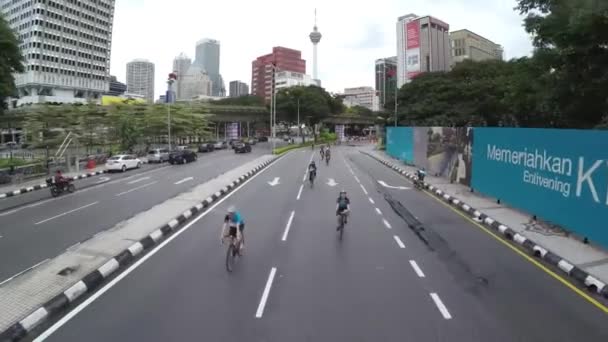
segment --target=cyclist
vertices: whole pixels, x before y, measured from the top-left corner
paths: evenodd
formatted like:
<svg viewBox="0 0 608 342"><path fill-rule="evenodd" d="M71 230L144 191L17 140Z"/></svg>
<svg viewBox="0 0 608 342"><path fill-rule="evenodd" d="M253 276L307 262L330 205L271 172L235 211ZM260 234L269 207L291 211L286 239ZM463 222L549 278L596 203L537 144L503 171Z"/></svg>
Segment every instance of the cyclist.
<svg viewBox="0 0 608 342"><path fill-rule="evenodd" d="M336 208L336 214L338 217L338 226L336 230L339 230L340 226L340 216L345 210L346 212L345 220L345 224L347 223L348 213L349 210L350 212L350 201L348 197L347 196L346 190L342 189L336 202L337 203Z"/></svg>
<svg viewBox="0 0 608 342"><path fill-rule="evenodd" d="M424 183L424 179L426 175L426 172L424 168L420 169L419 168L416 172L417 180L416 178L417 185L421 186Z"/></svg>
<svg viewBox="0 0 608 342"><path fill-rule="evenodd" d="M317 169L316 164L314 160L311 160L311 161L308 167L309 175L309 180L312 180L315 176L316 178Z"/></svg>
<svg viewBox="0 0 608 342"><path fill-rule="evenodd" d="M231 236L237 239L237 241L240 245L241 253L244 247L244 233L245 223L240 213L236 210L235 206L230 206L224 219L224 224L222 230L222 243L224 242L224 238ZM230 229L226 235L226 226Z"/></svg>
<svg viewBox="0 0 608 342"><path fill-rule="evenodd" d="M324 145L321 145L320 149L320 153L321 159L322 160L324 159L324 155L325 149Z"/></svg>
<svg viewBox="0 0 608 342"><path fill-rule="evenodd" d="M330 151L329 146L325 151L325 155L326 163L329 163L330 157L331 152Z"/></svg>

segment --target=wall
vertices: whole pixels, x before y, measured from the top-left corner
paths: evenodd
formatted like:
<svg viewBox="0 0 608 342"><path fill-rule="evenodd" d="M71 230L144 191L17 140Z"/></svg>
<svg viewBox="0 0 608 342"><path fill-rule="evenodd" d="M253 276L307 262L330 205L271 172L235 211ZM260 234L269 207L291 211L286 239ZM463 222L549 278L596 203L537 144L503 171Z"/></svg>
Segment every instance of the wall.
<svg viewBox="0 0 608 342"><path fill-rule="evenodd" d="M546 220L564 227L601 245L608 247L608 157L608 131L541 129L491 128L475 128L472 187L477 191L498 198L507 203Z"/></svg>
<svg viewBox="0 0 608 342"><path fill-rule="evenodd" d="M410 163L414 163L414 131L412 127L387 127L386 138L386 150L389 155L400 160Z"/></svg>

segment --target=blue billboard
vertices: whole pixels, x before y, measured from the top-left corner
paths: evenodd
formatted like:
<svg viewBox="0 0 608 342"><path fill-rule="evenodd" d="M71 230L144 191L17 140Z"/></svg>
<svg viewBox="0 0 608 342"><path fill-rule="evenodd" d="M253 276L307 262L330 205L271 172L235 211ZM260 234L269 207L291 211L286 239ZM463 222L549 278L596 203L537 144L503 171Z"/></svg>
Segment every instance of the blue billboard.
<svg viewBox="0 0 608 342"><path fill-rule="evenodd" d="M389 155L400 160L410 163L414 163L414 131L412 127L387 127L386 138L386 150Z"/></svg>
<svg viewBox="0 0 608 342"><path fill-rule="evenodd" d="M564 227L604 247L608 247L608 164L608 131L543 129L505 128L474 128L472 186L477 191L494 197L514 207L519 208L542 219Z"/></svg>

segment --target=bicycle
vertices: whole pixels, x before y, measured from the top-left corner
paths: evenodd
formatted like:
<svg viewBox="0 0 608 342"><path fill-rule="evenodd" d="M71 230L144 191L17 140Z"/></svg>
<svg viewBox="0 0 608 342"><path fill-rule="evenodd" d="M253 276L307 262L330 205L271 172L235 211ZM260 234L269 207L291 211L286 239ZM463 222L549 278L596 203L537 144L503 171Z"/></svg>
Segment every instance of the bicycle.
<svg viewBox="0 0 608 342"><path fill-rule="evenodd" d="M241 255L240 252L240 242L238 246L237 243L238 239L232 235L229 235L228 237L224 237L224 239L229 238L230 242L227 249L226 258L226 268L228 272L232 272L233 269L236 262Z"/></svg>
<svg viewBox="0 0 608 342"><path fill-rule="evenodd" d="M325 155L326 165L329 165L330 155L326 153Z"/></svg>
<svg viewBox="0 0 608 342"><path fill-rule="evenodd" d="M417 190L422 190L424 187L424 182L417 178L414 181L414 185Z"/></svg>
<svg viewBox="0 0 608 342"><path fill-rule="evenodd" d="M314 184L314 180L316 177L316 171L311 170L310 172L309 170L309 178L310 188L313 188Z"/></svg>
<svg viewBox="0 0 608 342"><path fill-rule="evenodd" d="M349 210L345 210L339 213L340 217L340 224L338 229L339 233L339 240L342 240L343 236L344 229L346 222L346 217Z"/></svg>

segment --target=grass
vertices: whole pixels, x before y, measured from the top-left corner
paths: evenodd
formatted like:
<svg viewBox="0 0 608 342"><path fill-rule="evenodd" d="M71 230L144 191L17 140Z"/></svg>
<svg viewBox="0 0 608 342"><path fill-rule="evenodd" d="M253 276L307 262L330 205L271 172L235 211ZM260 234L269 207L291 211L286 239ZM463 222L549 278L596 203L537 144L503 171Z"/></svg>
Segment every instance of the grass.
<svg viewBox="0 0 608 342"><path fill-rule="evenodd" d="M15 158L12 159L8 158L0 158L0 169L4 169L13 166L17 167L26 165L37 164L37 162L35 161L26 161L21 159Z"/></svg>
<svg viewBox="0 0 608 342"><path fill-rule="evenodd" d="M309 147L313 144L312 140L307 142L298 144L292 144L278 148L273 149L273 154L280 155L294 149L304 147ZM325 144L329 143L333 143L335 141L329 141L322 139L320 139L315 142L315 145Z"/></svg>

